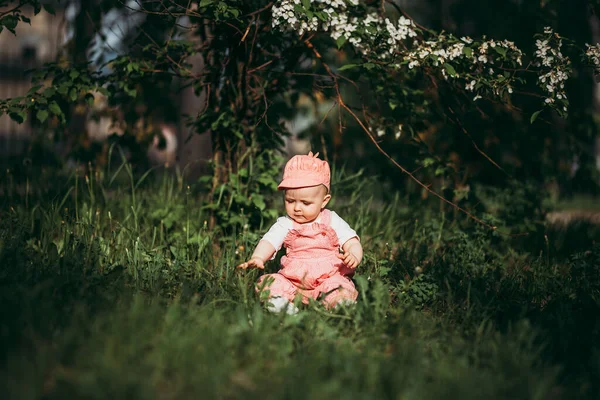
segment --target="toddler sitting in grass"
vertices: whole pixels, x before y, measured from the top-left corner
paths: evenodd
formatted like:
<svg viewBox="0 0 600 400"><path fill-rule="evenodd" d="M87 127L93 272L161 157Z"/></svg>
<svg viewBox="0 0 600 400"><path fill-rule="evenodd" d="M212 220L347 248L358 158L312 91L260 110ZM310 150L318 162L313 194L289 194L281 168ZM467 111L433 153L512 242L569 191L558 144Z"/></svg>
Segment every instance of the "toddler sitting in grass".
<svg viewBox="0 0 600 400"><path fill-rule="evenodd" d="M275 254L282 246L286 248L286 255L281 258L281 268L277 273L262 275L257 284L257 291L268 291L268 310L274 312L285 310L290 314L298 311L293 302L296 296L301 296L302 302L306 304L311 298L323 302L326 307L331 308L339 304L356 302L358 293L350 278L362 260L363 250L356 232L334 212L325 208L330 199L330 169L328 163L318 158L311 152L307 155L295 156L286 163L283 178L277 189L285 191L284 199L287 216L279 218L259 242L250 259L237 267L245 269L251 267L264 269L264 263L275 258Z"/></svg>

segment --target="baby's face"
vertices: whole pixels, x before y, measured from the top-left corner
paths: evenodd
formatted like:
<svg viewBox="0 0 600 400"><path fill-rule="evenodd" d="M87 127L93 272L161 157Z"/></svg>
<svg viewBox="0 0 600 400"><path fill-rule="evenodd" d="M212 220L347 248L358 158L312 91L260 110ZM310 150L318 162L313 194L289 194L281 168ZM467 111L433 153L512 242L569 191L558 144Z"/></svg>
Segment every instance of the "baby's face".
<svg viewBox="0 0 600 400"><path fill-rule="evenodd" d="M286 211L289 217L300 224L312 222L318 217L321 211L329 201L331 197L327 192L327 189L322 185L295 189L287 189L285 192L284 200Z"/></svg>

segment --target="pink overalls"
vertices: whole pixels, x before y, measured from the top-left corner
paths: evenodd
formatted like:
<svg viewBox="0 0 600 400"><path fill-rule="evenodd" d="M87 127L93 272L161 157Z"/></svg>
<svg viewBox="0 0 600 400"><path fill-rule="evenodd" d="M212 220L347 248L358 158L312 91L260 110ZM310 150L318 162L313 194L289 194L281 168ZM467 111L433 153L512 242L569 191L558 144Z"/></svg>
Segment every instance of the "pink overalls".
<svg viewBox="0 0 600 400"><path fill-rule="evenodd" d="M262 275L257 284L257 290L269 290L269 297L281 296L292 302L298 293L302 296L302 302L306 304L311 299L320 300L329 308L334 306L341 300L356 300L358 293L348 276L352 276L354 270L346 267L338 257L339 251L339 242L336 234L330 225L331 213L326 209L321 212L321 221L307 224L298 224L294 221L294 226L288 233L284 240L283 245L287 250L286 255L282 257L281 262L282 268L277 273ZM267 278L273 279L272 284L268 284Z"/></svg>

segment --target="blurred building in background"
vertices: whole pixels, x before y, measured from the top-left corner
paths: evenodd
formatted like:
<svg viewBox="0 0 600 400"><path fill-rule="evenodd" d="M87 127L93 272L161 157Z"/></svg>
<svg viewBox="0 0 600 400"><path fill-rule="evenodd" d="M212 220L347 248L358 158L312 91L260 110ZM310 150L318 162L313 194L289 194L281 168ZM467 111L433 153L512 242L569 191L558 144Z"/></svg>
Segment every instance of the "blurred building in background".
<svg viewBox="0 0 600 400"><path fill-rule="evenodd" d="M51 62L55 60L64 39L64 26L63 9L57 6L55 16L43 11L34 16L32 7L23 7L23 14L31 20L31 24L20 22L15 29L16 36L6 29L0 34L0 99L12 98L25 95L31 86L31 78L27 71L41 66L47 62ZM13 121L6 115L1 115L0 120L0 154L13 154L21 152L25 144L32 134L32 119L30 115L25 122L20 124Z"/></svg>

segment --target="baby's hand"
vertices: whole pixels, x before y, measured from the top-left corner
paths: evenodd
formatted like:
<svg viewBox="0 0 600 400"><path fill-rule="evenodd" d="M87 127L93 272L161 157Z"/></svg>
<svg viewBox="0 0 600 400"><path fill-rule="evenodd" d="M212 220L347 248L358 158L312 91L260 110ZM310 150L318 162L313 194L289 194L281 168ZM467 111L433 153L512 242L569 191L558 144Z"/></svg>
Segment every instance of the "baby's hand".
<svg viewBox="0 0 600 400"><path fill-rule="evenodd" d="M254 268L264 269L264 263L261 259L257 258L253 258L248 261L241 264L236 267L241 269Z"/></svg>
<svg viewBox="0 0 600 400"><path fill-rule="evenodd" d="M355 268L358 266L359 262L357 257L348 251L347 253L342 254L338 254L338 258L340 258L348 268Z"/></svg>

